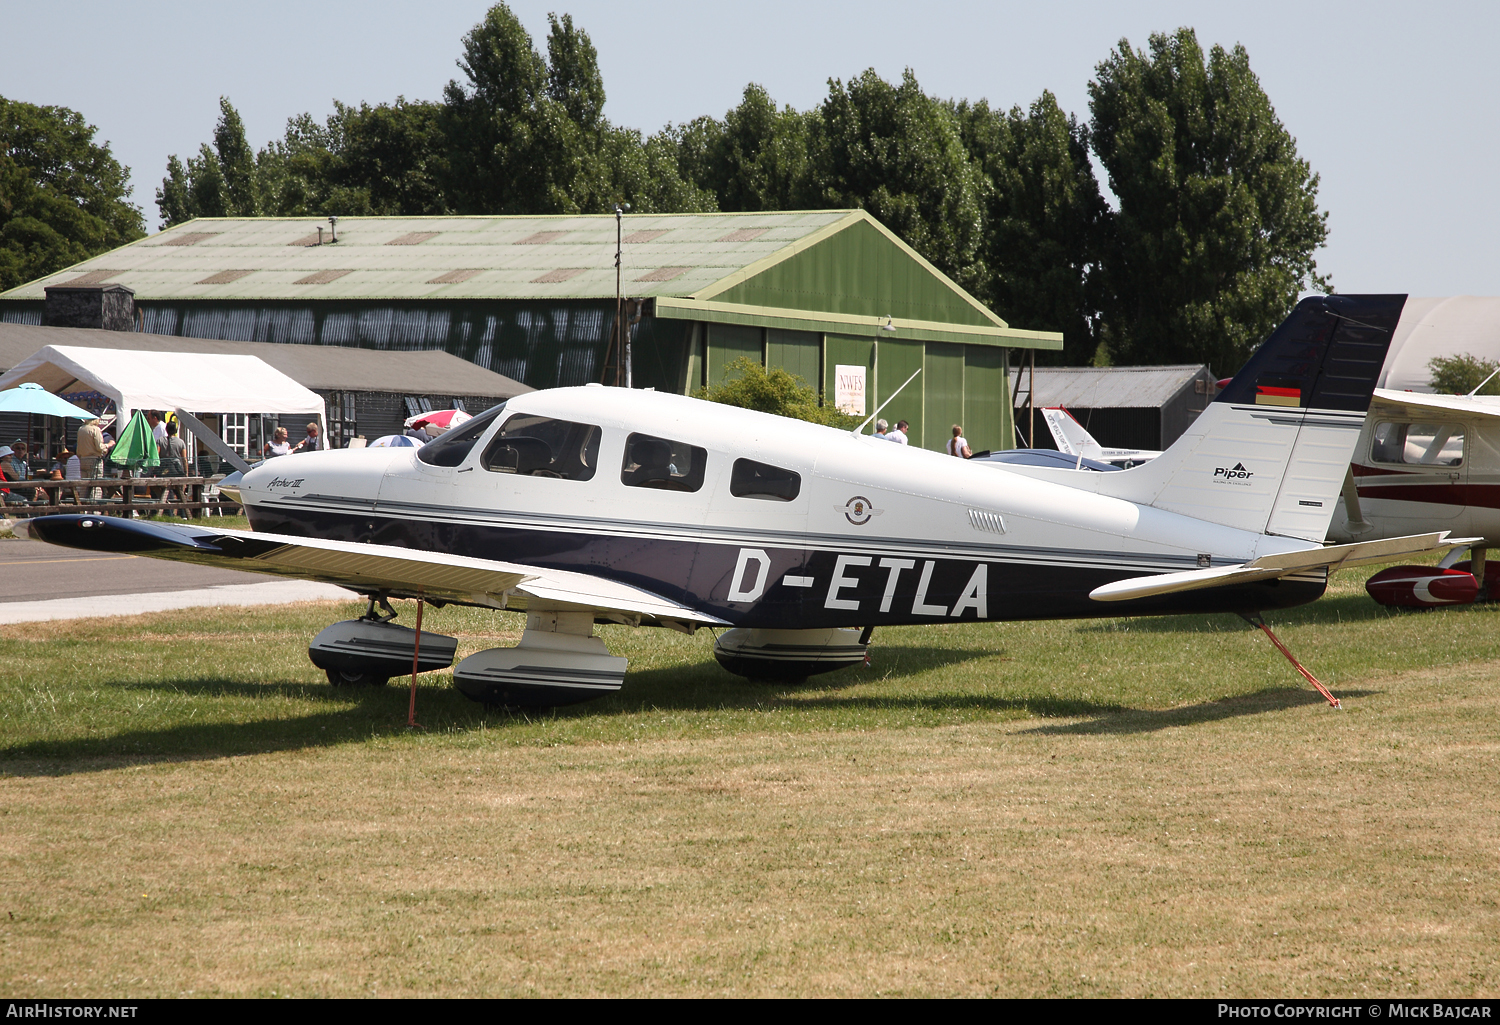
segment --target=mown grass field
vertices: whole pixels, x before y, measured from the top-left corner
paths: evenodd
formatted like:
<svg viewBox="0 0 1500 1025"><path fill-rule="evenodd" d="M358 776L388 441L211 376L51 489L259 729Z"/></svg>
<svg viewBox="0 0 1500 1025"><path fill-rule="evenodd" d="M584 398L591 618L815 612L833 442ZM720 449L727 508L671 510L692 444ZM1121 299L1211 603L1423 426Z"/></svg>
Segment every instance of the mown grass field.
<svg viewBox="0 0 1500 1025"><path fill-rule="evenodd" d="M0 994L17 995L1491 995L1500 990L1499 610L1492 606L1403 614L1380 609L1362 594L1363 572L1343 574L1322 602L1270 618L1284 640L1344 700L1345 712L1330 711L1259 634L1232 617L954 626L877 631L872 665L782 690L744 683L713 664L710 637L605 627L606 640L633 665L620 696L537 717L488 713L451 690L443 673L420 678L417 733L405 730L407 687L352 693L330 689L304 656L308 637L357 605L176 612L121 619L0 627ZM461 637L460 654L515 641L518 616L429 609L425 626Z"/></svg>

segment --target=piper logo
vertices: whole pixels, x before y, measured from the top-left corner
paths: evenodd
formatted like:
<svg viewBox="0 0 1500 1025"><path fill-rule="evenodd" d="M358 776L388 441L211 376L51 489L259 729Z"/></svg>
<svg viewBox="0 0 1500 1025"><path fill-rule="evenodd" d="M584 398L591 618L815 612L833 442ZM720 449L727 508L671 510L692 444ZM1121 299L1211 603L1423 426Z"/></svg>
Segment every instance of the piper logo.
<svg viewBox="0 0 1500 1025"><path fill-rule="evenodd" d="M1253 472L1244 467L1243 463L1237 463L1233 468L1217 467L1213 475L1215 480L1231 483L1248 483L1249 478L1253 476Z"/></svg>

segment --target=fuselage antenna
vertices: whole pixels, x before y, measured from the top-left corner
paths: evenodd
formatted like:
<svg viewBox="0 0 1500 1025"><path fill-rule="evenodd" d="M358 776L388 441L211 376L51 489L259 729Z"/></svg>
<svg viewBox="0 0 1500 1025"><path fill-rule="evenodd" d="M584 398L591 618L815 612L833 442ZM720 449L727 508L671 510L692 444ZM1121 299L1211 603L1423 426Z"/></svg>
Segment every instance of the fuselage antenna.
<svg viewBox="0 0 1500 1025"><path fill-rule="evenodd" d="M906 386L922 371L919 367L902 385L863 422L850 433L857 437L865 427L869 425L888 404L895 399Z"/></svg>

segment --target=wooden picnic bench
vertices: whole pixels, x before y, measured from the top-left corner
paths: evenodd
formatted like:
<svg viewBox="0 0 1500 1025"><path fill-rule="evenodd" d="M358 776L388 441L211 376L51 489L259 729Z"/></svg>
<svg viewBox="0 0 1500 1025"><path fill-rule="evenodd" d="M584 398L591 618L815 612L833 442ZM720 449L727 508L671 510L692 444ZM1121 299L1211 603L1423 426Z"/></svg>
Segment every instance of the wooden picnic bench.
<svg viewBox="0 0 1500 1025"><path fill-rule="evenodd" d="M88 513L107 516L125 516L163 512L187 512L194 518L201 518L210 510L233 515L240 511L240 505L204 493L218 479L203 477L141 477L137 478L97 478L82 480L29 480L22 482L0 482L0 488L10 492L0 496L4 503L0 513L17 519L64 513ZM173 494L183 496L183 500L169 500ZM43 498L33 500L32 493L41 493Z"/></svg>

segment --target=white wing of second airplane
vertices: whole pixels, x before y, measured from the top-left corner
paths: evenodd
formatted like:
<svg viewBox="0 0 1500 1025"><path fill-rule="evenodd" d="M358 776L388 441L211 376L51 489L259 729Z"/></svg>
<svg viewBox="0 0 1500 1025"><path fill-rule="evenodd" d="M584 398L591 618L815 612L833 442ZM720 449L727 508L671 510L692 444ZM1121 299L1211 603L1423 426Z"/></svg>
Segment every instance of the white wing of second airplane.
<svg viewBox="0 0 1500 1025"><path fill-rule="evenodd" d="M1232 584L1246 583L1321 569L1329 570L1385 562L1444 549L1467 547L1481 540L1477 538L1450 539L1445 531L1396 538L1321 547L1264 556L1246 563L1223 567L1129 578L1103 585L1090 592L1090 598L1099 601L1117 601Z"/></svg>
<svg viewBox="0 0 1500 1025"><path fill-rule="evenodd" d="M44 540L73 547L120 552L331 583L362 593L381 592L393 597L419 597L521 611L538 608L561 611L593 611L627 622L651 621L676 628L731 624L640 588L575 571L561 571L513 563L380 545L232 530L197 529L104 517L71 519L66 526L33 521L32 532Z"/></svg>

